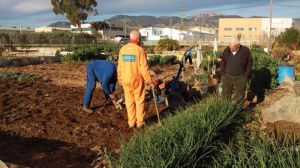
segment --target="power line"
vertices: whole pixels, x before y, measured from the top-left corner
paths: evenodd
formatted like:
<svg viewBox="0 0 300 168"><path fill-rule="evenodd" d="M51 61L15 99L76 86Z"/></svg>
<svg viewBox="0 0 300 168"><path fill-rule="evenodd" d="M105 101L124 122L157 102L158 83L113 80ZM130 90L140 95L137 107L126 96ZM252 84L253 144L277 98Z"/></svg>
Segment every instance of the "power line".
<svg viewBox="0 0 300 168"><path fill-rule="evenodd" d="M209 10L198 12L189 12L192 13L200 14L202 13L206 13L218 11L232 10L239 9L251 8L256 7L268 6L269 4L270 3L266 3L262 4L252 5L247 6L237 7L229 8L225 8L213 10Z"/></svg>
<svg viewBox="0 0 300 168"><path fill-rule="evenodd" d="M276 4L276 6L290 7L296 8L300 8L300 6L292 5L288 5L280 4Z"/></svg>

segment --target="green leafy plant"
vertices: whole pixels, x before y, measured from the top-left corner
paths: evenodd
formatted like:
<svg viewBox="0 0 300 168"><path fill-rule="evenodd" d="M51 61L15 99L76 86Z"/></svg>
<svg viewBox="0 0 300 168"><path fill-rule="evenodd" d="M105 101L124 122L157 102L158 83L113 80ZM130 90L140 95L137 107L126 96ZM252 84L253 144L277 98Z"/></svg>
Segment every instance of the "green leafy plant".
<svg viewBox="0 0 300 168"><path fill-rule="evenodd" d="M255 136L251 138L243 137L242 138L239 144L235 144L231 143L228 145L222 143L219 154L214 157L213 165L211 166L216 168L221 167L234 167L238 168L253 167L292 167L297 168L295 167L300 167L300 146L299 142L282 143L275 139L271 144L270 138L269 140L263 137Z"/></svg>
<svg viewBox="0 0 300 168"><path fill-rule="evenodd" d="M200 103L179 111L176 116L165 119L162 126L151 126L144 131L140 132L128 142L124 142L121 146L120 156L119 160L114 161L114 166L126 168L139 167L155 168L162 167L194 167L201 166L206 158L215 148L213 145L214 138L216 138L220 130L229 124L236 115L240 113L240 109L232 106L230 102L214 98L210 98Z"/></svg>
<svg viewBox="0 0 300 168"><path fill-rule="evenodd" d="M159 55L152 55L154 56L149 56L148 60L148 64L151 66L158 64L161 65L170 64L174 64L176 62L177 58L176 56L172 55L163 56Z"/></svg>
<svg viewBox="0 0 300 168"><path fill-rule="evenodd" d="M215 58L214 56L213 58L214 53L211 51L206 51L202 53L203 55L203 61L202 61L200 66L202 66L200 67L207 71L211 71L207 68L212 68L213 66L214 63L217 68L220 67L220 63L217 60L222 56L222 52L220 51L216 52ZM210 57L210 60L207 58Z"/></svg>
<svg viewBox="0 0 300 168"><path fill-rule="evenodd" d="M180 46L178 41L177 40L167 39L162 39L158 41L158 47L157 45L158 50L162 51L166 50L164 51L171 51L178 50Z"/></svg>
<svg viewBox="0 0 300 168"><path fill-rule="evenodd" d="M120 45L108 44L98 44L100 45L94 44L96 45L89 45L73 46L67 47L65 50L73 53L68 54L64 57L64 61L84 61L92 59L107 59L108 55L115 54L116 56L121 46Z"/></svg>
<svg viewBox="0 0 300 168"><path fill-rule="evenodd" d="M263 98L266 92L267 92L274 89L277 85L277 79L276 81L277 75L277 68L280 63L279 61L273 58L272 57L272 56L265 52L261 49L257 48L251 50L252 55L253 59L253 67L252 78L250 84L250 88L251 92L258 96Z"/></svg>
<svg viewBox="0 0 300 168"><path fill-rule="evenodd" d="M296 81L300 81L300 75L296 75L295 78Z"/></svg>
<svg viewBox="0 0 300 168"><path fill-rule="evenodd" d="M208 84L209 79L209 75L211 74L207 73L203 73L201 74L193 74L188 81L188 83L191 83L192 84L196 82L197 81L201 82L203 84Z"/></svg>
<svg viewBox="0 0 300 168"><path fill-rule="evenodd" d="M298 30L294 28L290 28L288 29L284 32L283 32L276 38L276 42L282 45L284 45L289 48L294 49L296 49L300 47L300 34L299 30Z"/></svg>

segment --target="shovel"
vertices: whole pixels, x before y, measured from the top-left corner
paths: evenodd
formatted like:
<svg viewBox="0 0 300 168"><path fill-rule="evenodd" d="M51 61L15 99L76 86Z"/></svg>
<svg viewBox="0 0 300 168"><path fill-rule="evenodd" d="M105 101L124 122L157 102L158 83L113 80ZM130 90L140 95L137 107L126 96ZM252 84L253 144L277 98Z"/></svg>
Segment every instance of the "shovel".
<svg viewBox="0 0 300 168"><path fill-rule="evenodd" d="M154 100L156 112L158 121L158 124L161 124L160 118L157 105L156 99L156 95L153 87L151 87L152 92Z"/></svg>

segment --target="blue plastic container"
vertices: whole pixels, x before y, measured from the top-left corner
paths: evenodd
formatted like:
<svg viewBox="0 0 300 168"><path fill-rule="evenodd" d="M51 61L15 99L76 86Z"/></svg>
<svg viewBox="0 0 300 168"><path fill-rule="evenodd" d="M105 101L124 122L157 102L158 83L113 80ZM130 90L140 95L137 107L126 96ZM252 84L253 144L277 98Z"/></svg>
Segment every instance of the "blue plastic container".
<svg viewBox="0 0 300 168"><path fill-rule="evenodd" d="M278 75L277 82L280 84L282 84L286 77L287 78L291 78L289 79L294 80L295 78L294 66L279 66L278 69Z"/></svg>

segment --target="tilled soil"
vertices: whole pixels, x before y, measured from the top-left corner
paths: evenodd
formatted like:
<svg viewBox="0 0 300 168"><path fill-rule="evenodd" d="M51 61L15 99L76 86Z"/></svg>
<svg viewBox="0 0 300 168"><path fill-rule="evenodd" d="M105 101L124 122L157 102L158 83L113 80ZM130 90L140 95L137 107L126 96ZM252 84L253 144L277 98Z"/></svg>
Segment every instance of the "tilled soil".
<svg viewBox="0 0 300 168"><path fill-rule="evenodd" d="M64 86L80 87L84 87L85 83L86 73L86 63L84 62L79 62L77 63L63 63L45 64L33 65L18 67L10 67L0 68L0 72L20 72L37 76L42 77L42 79L46 80L57 85Z"/></svg>
<svg viewBox="0 0 300 168"><path fill-rule="evenodd" d="M34 82L24 82L16 80L0 80L0 131L1 135L0 148L0 160L10 163L19 163L22 165L36 167L56 167L52 164L65 165L79 165L79 167L85 167L90 164L94 157L86 157L89 156L95 156L95 152L90 149L97 149L104 145L110 150L114 151L118 149L120 140L130 138L135 132L127 127L127 116L125 107L122 111L115 109L113 105L107 105L100 113L96 113L89 115L81 111L82 101L84 93L84 87L77 87L61 86L41 80ZM99 112L99 108L104 104L104 97L102 91L99 89L95 91L92 101L92 106L96 108L95 112ZM151 100L147 101L146 106L148 111L147 117L155 116L154 106ZM164 109L163 104L159 109ZM52 159L57 162L49 162Z"/></svg>
<svg viewBox="0 0 300 168"><path fill-rule="evenodd" d="M84 90L86 74L86 63L56 63L52 64L47 64L33 65L21 67L12 67L0 68L0 72L20 72L37 76L42 78L35 82L28 82L16 80L0 80L0 159L8 164L15 164L21 167L89 167L95 158L97 153L101 147L106 146L108 150L117 153L119 148L121 139L127 140L135 134L136 130L129 129L127 125L127 116L125 106L123 110L116 110L113 105L107 105L100 113L100 109L104 102L104 96L98 84L93 96L91 105L95 108L96 114L88 115L81 111L82 101L84 94ZM152 66L151 68L155 76L161 79L171 78L177 74L180 65ZM148 92L146 103L146 119L147 123L151 123L156 122L156 114L153 100ZM162 113L167 111L165 105L159 105L159 111Z"/></svg>

